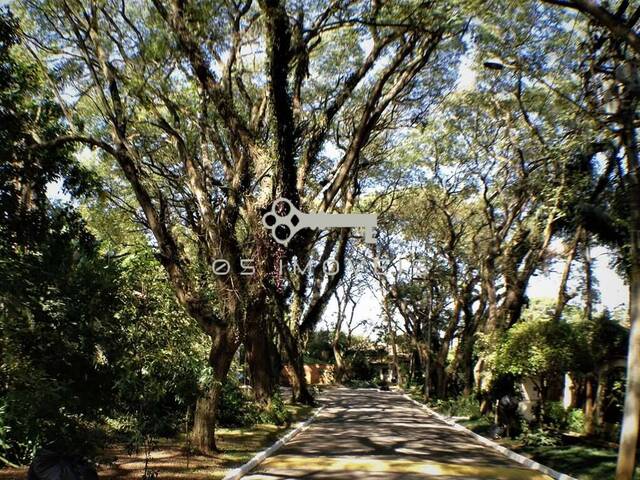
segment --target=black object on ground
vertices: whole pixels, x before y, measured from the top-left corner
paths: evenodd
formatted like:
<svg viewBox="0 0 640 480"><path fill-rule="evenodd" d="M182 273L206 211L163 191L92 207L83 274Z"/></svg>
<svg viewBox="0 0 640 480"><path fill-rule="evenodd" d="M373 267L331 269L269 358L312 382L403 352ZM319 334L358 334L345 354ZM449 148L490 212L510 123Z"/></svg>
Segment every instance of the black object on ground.
<svg viewBox="0 0 640 480"><path fill-rule="evenodd" d="M28 480L98 480L98 476L96 471L85 459L75 456L67 456L51 451L45 449L38 451L29 469L28 476Z"/></svg>

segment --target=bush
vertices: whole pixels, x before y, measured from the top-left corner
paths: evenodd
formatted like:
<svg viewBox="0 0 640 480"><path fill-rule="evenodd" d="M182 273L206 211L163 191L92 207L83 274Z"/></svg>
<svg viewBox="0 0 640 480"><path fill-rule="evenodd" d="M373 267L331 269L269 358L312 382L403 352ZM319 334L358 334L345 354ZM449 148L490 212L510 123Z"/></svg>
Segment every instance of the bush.
<svg viewBox="0 0 640 480"><path fill-rule="evenodd" d="M585 420L584 413L582 409L571 409L567 414L567 427L570 431L578 433L583 433L585 426Z"/></svg>
<svg viewBox="0 0 640 480"><path fill-rule="evenodd" d="M350 363L349 373L348 375L350 380L368 382L373 382L375 379L377 371L362 352L356 352Z"/></svg>
<svg viewBox="0 0 640 480"><path fill-rule="evenodd" d="M561 402L555 401L550 402L545 402L544 409L543 424L549 427L558 430L563 430L567 427L568 413Z"/></svg>
<svg viewBox="0 0 640 480"><path fill-rule="evenodd" d="M522 418L520 425L520 434L517 438L522 442L524 446L534 447L557 446L561 444L561 437L558 431L546 429L540 427L532 428L530 423L526 419Z"/></svg>
<svg viewBox="0 0 640 480"><path fill-rule="evenodd" d="M527 427L523 427L523 432L519 438L525 446L536 447L554 447L560 445L561 441L559 434L557 432L540 428L541 429L530 430L527 423Z"/></svg>
<svg viewBox="0 0 640 480"><path fill-rule="evenodd" d="M223 386L222 391L222 395L217 419L218 425L225 427L238 427L249 426L258 423L260 411L258 407L253 400L249 398L237 383L233 381L227 381Z"/></svg>
<svg viewBox="0 0 640 480"><path fill-rule="evenodd" d="M377 386L373 381L366 380L350 379L345 382L346 386L347 386L351 388L373 388Z"/></svg>
<svg viewBox="0 0 640 480"><path fill-rule="evenodd" d="M272 423L276 425L283 425L291 423L291 413L286 408L286 406L280 394L277 391L272 398L269 406L260 413L258 418L260 423Z"/></svg>
<svg viewBox="0 0 640 480"><path fill-rule="evenodd" d="M459 397L454 399L438 400L432 406L441 413L450 416L467 416L471 418L479 418L481 415L480 405L476 399L471 397Z"/></svg>
<svg viewBox="0 0 640 480"><path fill-rule="evenodd" d="M258 423L266 423L278 425L288 424L291 420L291 414L286 408L286 406L280 394L276 392L266 408L261 408L235 381L228 381L223 385L222 396L218 417L218 425L225 427L245 427L254 425Z"/></svg>

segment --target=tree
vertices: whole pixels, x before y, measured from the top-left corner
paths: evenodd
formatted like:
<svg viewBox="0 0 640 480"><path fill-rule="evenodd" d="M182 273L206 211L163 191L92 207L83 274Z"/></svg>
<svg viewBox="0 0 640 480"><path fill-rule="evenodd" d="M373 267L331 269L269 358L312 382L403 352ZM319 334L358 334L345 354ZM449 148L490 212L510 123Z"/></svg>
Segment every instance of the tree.
<svg viewBox="0 0 640 480"><path fill-rule="evenodd" d="M354 317L357 305L363 294L366 284L365 272L360 268L356 262L351 262L348 273L344 275L339 288L334 291L335 302L337 306L336 321L333 327L333 336L331 343L335 364L334 375L335 382L341 384L349 372L348 360L345 355L350 348L354 331L367 323L367 319L358 319Z"/></svg>
<svg viewBox="0 0 640 480"><path fill-rule="evenodd" d="M0 12L0 159L0 274L3 279L0 289L0 349L2 361L0 372L0 460L6 463L28 462L36 449L42 446L62 449L70 453L88 453L95 445L96 423L111 400L109 386L113 384L112 372L105 362L104 349L114 343L114 333L109 321L115 309L117 265L101 254L96 240L87 230L78 212L71 206L50 201L46 194L49 183L59 181L72 194L85 193L92 183L89 175L78 165L69 146L40 147L34 139L45 142L65 133L60 110L52 100L36 65L26 59L18 38L18 24L10 11L4 7Z"/></svg>
<svg viewBox="0 0 640 480"><path fill-rule="evenodd" d="M519 322L507 331L497 345L490 361L494 370L497 375L509 375L518 379L532 379L540 395L539 410L537 415L539 423L544 415L544 408L548 398L549 383L576 367L577 361L577 355L584 346L579 343L577 334L568 323L555 321L548 317L536 315L535 311L531 311Z"/></svg>
<svg viewBox="0 0 640 480"><path fill-rule="evenodd" d="M612 136L622 152L622 164L618 170L618 190L628 206L630 214L623 222L624 234L618 236L619 243L624 245L622 256L628 264L625 271L629 280L631 332L630 336L624 413L616 475L616 480L630 480L634 471L640 419L640 321L640 248L638 238L640 227L640 160L638 153L635 121L638 102L636 61L640 52L640 41L635 27L640 17L640 8L631 9L628 2L622 2L614 12L606 5L599 5L591 1L573 0L548 2L580 12L589 19L592 26L587 44L586 63L592 68L584 75L586 91L594 112L600 118L603 136ZM603 233L598 224L592 217L592 228L599 233ZM593 67L607 65L599 72ZM607 176L614 174L613 169Z"/></svg>
<svg viewBox="0 0 640 480"><path fill-rule="evenodd" d="M274 383L269 359L274 349L272 337L263 335L275 325L282 334L302 391L305 379L298 359L300 334L316 323L332 290L312 293L304 318L300 316L307 291L306 273L296 283L290 326L280 318L288 291L281 288L277 264L296 255L303 265L311 256L318 234L299 235L288 250L275 246L261 226L261 216L275 198L285 196L297 207L347 212L356 205L358 179L367 172L362 157L371 143L400 122L413 121L420 112L420 97L440 88L429 79L439 80L443 65L433 63L440 46L455 57L464 25L456 3L432 3L427 10L414 1L318 5L312 2L293 5L279 1L225 3L143 2L135 12L116 2L70 2L56 1L28 2L28 13L37 20L34 49L49 55L67 89L77 92L60 100L76 102L69 110L81 111L86 124L53 143L80 142L101 149L105 161L115 161L136 198L135 215L147 227L178 300L211 339L210 363L214 373L210 392L198 402L196 413L196 444L203 452L216 450L213 427L222 384L239 343L245 344L255 396L267 403ZM328 159L322 153L335 131L340 139L349 139L336 158ZM323 248L328 256L335 246L344 251L346 239L332 236ZM254 259L254 275L242 275L241 259ZM210 270L214 261L227 273L218 276ZM313 274L315 285L322 285L322 278Z"/></svg>

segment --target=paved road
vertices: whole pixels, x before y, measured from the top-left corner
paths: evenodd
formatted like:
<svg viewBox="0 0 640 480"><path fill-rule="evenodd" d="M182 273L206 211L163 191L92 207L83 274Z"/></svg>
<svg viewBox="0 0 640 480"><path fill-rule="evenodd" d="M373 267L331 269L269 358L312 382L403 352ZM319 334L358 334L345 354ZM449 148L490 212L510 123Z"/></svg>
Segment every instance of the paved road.
<svg viewBox="0 0 640 480"><path fill-rule="evenodd" d="M329 480L374 479L397 480L430 479L445 480L476 479L509 480L551 480L548 476L522 467L496 452L476 442L472 437L460 432L431 416L397 393L372 390L335 389L326 393L322 400L326 407L310 428L296 437L275 455L261 464L255 472L244 478L254 480L316 479Z"/></svg>

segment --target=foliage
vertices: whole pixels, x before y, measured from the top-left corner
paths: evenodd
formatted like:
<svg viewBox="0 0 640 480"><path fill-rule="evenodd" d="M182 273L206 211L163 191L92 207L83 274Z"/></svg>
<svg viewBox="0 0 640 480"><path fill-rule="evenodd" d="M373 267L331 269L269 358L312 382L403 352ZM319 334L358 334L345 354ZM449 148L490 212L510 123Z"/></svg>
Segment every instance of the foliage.
<svg viewBox="0 0 640 480"><path fill-rule="evenodd" d="M225 427L245 427L254 425L258 423L268 423L278 425L283 425L289 422L291 418L290 412L286 408L285 404L279 393L276 393L266 407L262 407L257 404L248 391L239 384L231 379L228 379L223 386L222 393L222 398L217 420L219 425Z"/></svg>
<svg viewBox="0 0 640 480"><path fill-rule="evenodd" d="M290 423L291 419L291 414L287 408L279 392L276 392L269 403L266 408L261 411L259 418L260 423L268 423L280 426Z"/></svg>
<svg viewBox="0 0 640 480"><path fill-rule="evenodd" d="M217 417L217 421L220 426L229 427L236 427L249 426L258 423L259 411L258 407L251 399L248 393L246 393L238 383L228 380L223 386L221 404Z"/></svg>
<svg viewBox="0 0 640 480"><path fill-rule="evenodd" d="M316 331L311 332L309 340L307 343L305 351L305 361L310 362L333 362L334 360L332 345L332 337L333 333L327 329L321 329Z"/></svg>
<svg viewBox="0 0 640 480"><path fill-rule="evenodd" d="M553 447L558 446L561 442L558 432L553 430L549 430L541 428L531 429L528 428L528 424L525 420L522 425L522 432L519 438L524 446L533 447Z"/></svg>
<svg viewBox="0 0 640 480"><path fill-rule="evenodd" d="M568 413L561 401L550 401L545 403L543 408L544 414L543 421L545 426L557 430L562 430L566 428L568 423Z"/></svg>
<svg viewBox="0 0 640 480"><path fill-rule="evenodd" d="M572 432L583 433L585 428L585 417L583 409L572 408L566 412L566 419L567 429Z"/></svg>
<svg viewBox="0 0 640 480"><path fill-rule="evenodd" d="M627 350L629 338L629 330L622 325L620 321L613 318L607 309L588 320L579 319L571 324L578 341L585 347L576 352L576 370L583 373L590 373L596 371L602 365L625 356Z"/></svg>
<svg viewBox="0 0 640 480"><path fill-rule="evenodd" d="M14 462L27 463L39 447L47 447L69 454L93 454L106 440L105 417L123 418L128 435L166 434L174 432L179 416L198 393L197 381L205 358L203 336L177 305L158 264L147 248L133 254L115 255L90 232L74 203L48 197L47 190L53 183L63 186L71 199L80 200L97 187L96 177L83 167L69 147L38 145L66 132L60 111L47 95L48 91L35 65L27 61L14 33L16 24L8 10L1 11L0 67L3 72L0 99L0 145L3 161L0 170L0 306L0 350L3 354L0 369L0 455Z"/></svg>
<svg viewBox="0 0 640 480"><path fill-rule="evenodd" d="M356 350L350 360L350 367L349 376L353 381L371 382L376 380L376 373L377 371L374 365L373 366L365 352Z"/></svg>
<svg viewBox="0 0 640 480"><path fill-rule="evenodd" d="M582 414L545 401L550 382L569 370L591 376L602 365L625 354L629 333L606 314L593 316L558 301L562 314L529 302L526 290L532 277L550 268L554 240L575 238L574 261L587 262L587 249L596 239L616 248L621 266L627 261L630 230L627 179L635 171L624 164L632 149L617 116L599 113L604 79L613 81L625 95L632 91L619 78L624 42L609 42L599 27L544 2L496 0L490 9L480 2L333 2L326 10L321 1L278 2L278 9L250 1L245 8L234 2L135 2L135 8L116 2L70 6L62 0L33 0L19 6L26 19L21 36L15 18L3 7L0 24L0 221L0 454L24 462L40 444L89 452L102 442L104 425L142 440L171 434L204 388L223 385L220 424L287 423L283 401L277 394L262 408L252 401L250 391L211 367L230 364L208 354L210 336L222 341L216 355L232 357L240 341L259 350L255 337L268 341L269 356L248 352L250 368L265 368L266 386L254 385L254 394L271 389L281 354L294 362L307 338L307 360L332 361L332 332L313 332L337 284L316 267L282 278L269 270L276 261L351 256L347 243L357 244L348 231L300 235L284 256L260 227L262 214L276 195L290 196L301 209L383 212L376 251L389 256L384 274L366 273L383 287L390 325L381 327L382 339L411 359L410 382L431 381L434 395L444 398L455 389L469 393L477 382L486 400L511 395L516 380L532 378L543 397L540 425L548 429L580 428ZM339 338L352 384L372 384L379 358L352 347L351 331ZM468 398L440 401L437 408L454 415L479 416L479 404ZM623 381L610 378L606 390L612 418L619 414ZM556 439L549 430L534 430L526 435L532 445L553 445ZM233 273L214 276L210 267L214 257L233 259ZM255 275L235 275L241 256L257 259ZM489 389L473 372L475 361L493 379ZM69 203L46 194L55 187L63 188ZM498 68L487 69L486 54L500 56ZM597 299L596 291L582 292L586 304ZM629 2L622 2L617 17L624 19ZM462 86L464 67L475 78ZM637 111L627 115L633 131ZM423 376L427 358L432 371Z"/></svg>
<svg viewBox="0 0 640 480"><path fill-rule="evenodd" d="M167 436L177 431L188 406L194 404L200 390L200 379L206 367L207 338L179 306L165 280L163 270L147 249L138 254L125 257L121 263L122 270L117 291L120 308L114 315L113 327L117 329L118 340L107 353L116 377L114 388L117 415L135 415L140 433Z"/></svg>
<svg viewBox="0 0 640 480"><path fill-rule="evenodd" d="M470 396L466 397L462 396L457 398L449 399L438 399L431 405L441 413L447 416L453 416L468 417L472 419L480 418L482 416L479 402L474 398Z"/></svg>
<svg viewBox="0 0 640 480"><path fill-rule="evenodd" d="M580 343L575 331L570 324L562 321L554 321L543 316L534 317L526 312L522 320L506 332L498 342L491 360L496 373L514 376L520 378L531 378L538 383L542 379L560 375L572 369L576 364L576 355L583 347Z"/></svg>
<svg viewBox="0 0 640 480"><path fill-rule="evenodd" d="M118 265L100 254L97 241L86 229L83 221L73 207L50 202L46 194L48 183L63 179L70 192L80 193L71 186L88 185L89 177L78 165L68 147L38 147L35 136L42 142L63 133L60 111L46 95L47 91L35 65L26 61L10 32L16 28L10 13L2 9L0 16L2 38L0 42L0 63L4 72L0 108L0 145L3 162L0 169L0 294L0 349L2 356L0 374L3 426L2 454L17 462L28 462L38 447L44 446L79 454L88 453L103 440L98 421L112 402L113 374L104 355L105 346L117 342L117 333L111 328L110 320L117 306L115 296Z"/></svg>

